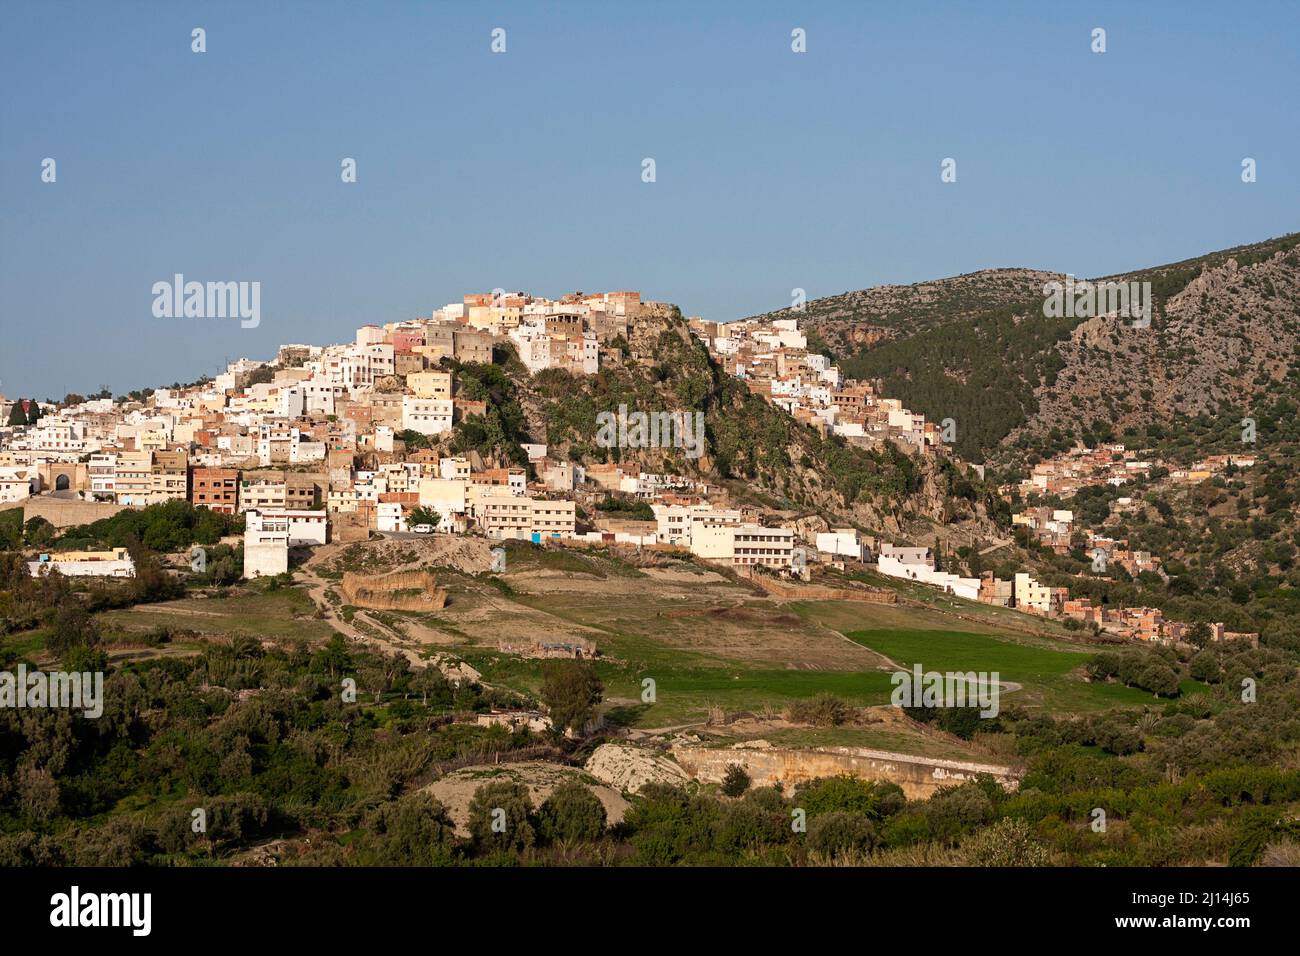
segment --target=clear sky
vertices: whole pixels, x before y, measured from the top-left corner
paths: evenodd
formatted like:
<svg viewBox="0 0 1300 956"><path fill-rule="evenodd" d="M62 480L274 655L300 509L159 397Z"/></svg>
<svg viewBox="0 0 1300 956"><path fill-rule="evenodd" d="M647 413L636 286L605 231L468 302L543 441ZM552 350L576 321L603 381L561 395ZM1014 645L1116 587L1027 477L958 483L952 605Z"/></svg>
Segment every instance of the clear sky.
<svg viewBox="0 0 1300 956"><path fill-rule="evenodd" d="M786 306L796 286L811 298L884 283L906 283L993 267L1027 266L1101 276L1300 230L1300 2L983 3L465 2L1 2L0 10L0 392L41 398L192 380L237 357L269 358L280 343L348 341L359 324L414 318L470 292L503 288L545 294L631 288L708 318L729 319ZM155 319L151 286L180 272L189 280L261 282L261 326L243 330L235 319ZM1241 183L1242 158L1256 159L1258 182ZM957 159L957 182L940 182L940 162ZM207 53L191 52L192 28L206 29ZM791 52L792 29L806 29L807 53ZM343 158L356 159L358 182L341 182ZM1106 53L1091 52L1092 28L1106 29ZM41 182L44 158L56 159L56 183ZM642 183L643 158L655 159L657 182ZM506 30L506 53L491 52L491 32Z"/></svg>

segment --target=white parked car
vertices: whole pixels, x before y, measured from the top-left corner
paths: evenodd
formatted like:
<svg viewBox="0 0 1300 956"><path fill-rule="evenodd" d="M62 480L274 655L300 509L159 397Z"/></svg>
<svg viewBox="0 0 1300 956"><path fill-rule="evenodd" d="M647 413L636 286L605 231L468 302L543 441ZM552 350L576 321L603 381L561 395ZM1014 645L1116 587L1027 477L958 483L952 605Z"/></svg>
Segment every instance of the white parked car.
<svg viewBox="0 0 1300 956"><path fill-rule="evenodd" d="M435 530L433 525L429 524L417 524L412 529L413 532L419 534L432 534Z"/></svg>

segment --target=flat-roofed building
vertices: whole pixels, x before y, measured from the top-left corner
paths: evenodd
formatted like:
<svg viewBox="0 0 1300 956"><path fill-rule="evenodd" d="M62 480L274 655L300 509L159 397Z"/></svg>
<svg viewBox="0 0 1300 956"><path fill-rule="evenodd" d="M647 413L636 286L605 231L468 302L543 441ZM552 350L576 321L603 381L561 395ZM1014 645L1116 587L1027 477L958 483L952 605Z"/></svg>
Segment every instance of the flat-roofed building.
<svg viewBox="0 0 1300 956"><path fill-rule="evenodd" d="M238 513L239 473L237 469L217 468L194 468L191 475L190 502L197 507L202 506L216 512L233 515Z"/></svg>

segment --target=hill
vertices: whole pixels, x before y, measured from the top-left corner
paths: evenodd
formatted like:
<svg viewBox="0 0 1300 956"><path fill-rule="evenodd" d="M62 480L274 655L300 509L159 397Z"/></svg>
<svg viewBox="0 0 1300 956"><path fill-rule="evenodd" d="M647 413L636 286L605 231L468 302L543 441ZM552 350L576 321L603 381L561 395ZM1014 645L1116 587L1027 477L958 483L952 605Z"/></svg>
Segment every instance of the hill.
<svg viewBox="0 0 1300 956"><path fill-rule="evenodd" d="M1047 272L1018 269L992 270L904 287L890 286L816 300L806 306L809 340L834 355L846 375L880 381L883 392L936 421L950 416L957 421L957 452L971 461L1014 461L1035 450L1042 453L1111 426L1114 430L1205 414L1231 416L1296 389L1295 362L1300 329L1300 233L1224 250L1181 262L1100 278L1094 281L1150 282L1155 312L1149 329L1131 328L1118 319L1044 317L1044 284L1062 276ZM791 317L789 309L769 317Z"/></svg>

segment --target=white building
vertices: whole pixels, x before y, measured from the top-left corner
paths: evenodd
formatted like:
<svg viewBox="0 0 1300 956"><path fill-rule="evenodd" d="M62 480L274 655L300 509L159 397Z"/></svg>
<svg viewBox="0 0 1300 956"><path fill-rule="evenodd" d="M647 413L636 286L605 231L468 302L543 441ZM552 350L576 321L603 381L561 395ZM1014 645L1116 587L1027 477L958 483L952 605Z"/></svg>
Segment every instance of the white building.
<svg viewBox="0 0 1300 956"><path fill-rule="evenodd" d="M451 399L426 399L406 394L403 398L402 425L404 430L411 430L427 435L441 434L451 429L454 405Z"/></svg>
<svg viewBox="0 0 1300 956"><path fill-rule="evenodd" d="M245 579L282 574L288 572L289 531L287 519L276 520L268 518L254 522L253 517L259 512L249 511L244 538L244 560L243 575Z"/></svg>
<svg viewBox="0 0 1300 956"><path fill-rule="evenodd" d="M246 530L276 532L284 530L287 534L287 543L289 547L324 545L327 541L328 531L327 511L276 509L246 511Z"/></svg>
<svg viewBox="0 0 1300 956"><path fill-rule="evenodd" d="M840 528L825 532L817 533L815 541L816 548L818 552L831 555L837 558L849 557L859 561L865 560L866 554L866 547L855 528Z"/></svg>

